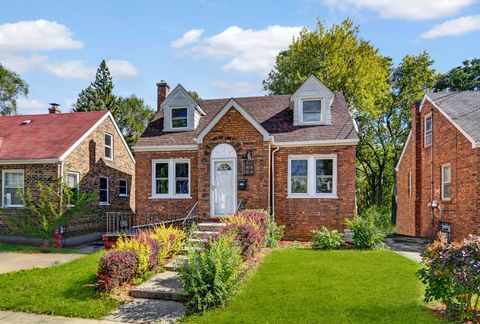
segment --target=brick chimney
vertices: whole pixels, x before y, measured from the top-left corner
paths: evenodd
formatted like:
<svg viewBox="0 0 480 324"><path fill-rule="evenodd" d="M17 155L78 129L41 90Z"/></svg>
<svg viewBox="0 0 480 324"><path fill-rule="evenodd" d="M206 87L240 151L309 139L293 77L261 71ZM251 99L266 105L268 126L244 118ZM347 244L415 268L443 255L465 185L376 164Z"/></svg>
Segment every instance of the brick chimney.
<svg viewBox="0 0 480 324"><path fill-rule="evenodd" d="M157 112L160 111L161 104L164 102L169 93L170 87L166 81L165 80L161 80L158 84L157 82Z"/></svg>
<svg viewBox="0 0 480 324"><path fill-rule="evenodd" d="M61 111L59 107L60 105L56 103L50 103L51 107L48 110L50 115L51 114L57 114L61 113Z"/></svg>

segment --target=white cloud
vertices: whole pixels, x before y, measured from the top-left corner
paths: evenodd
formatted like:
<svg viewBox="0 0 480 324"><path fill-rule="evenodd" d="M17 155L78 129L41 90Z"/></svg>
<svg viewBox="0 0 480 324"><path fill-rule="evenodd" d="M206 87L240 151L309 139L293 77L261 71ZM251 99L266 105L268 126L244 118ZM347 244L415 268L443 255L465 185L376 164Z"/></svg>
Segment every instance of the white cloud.
<svg viewBox="0 0 480 324"><path fill-rule="evenodd" d="M41 20L23 21L12 23L0 24L0 50L9 52L20 51L49 51L57 49L79 49L84 46L83 42L73 39L73 34L65 25L52 21Z"/></svg>
<svg viewBox="0 0 480 324"><path fill-rule="evenodd" d="M80 79L87 80L91 79L95 76L96 68L89 65L83 60L68 60L60 62L48 63L43 64L39 67L54 75L61 78L74 79Z"/></svg>
<svg viewBox="0 0 480 324"><path fill-rule="evenodd" d="M213 80L209 82L209 86L222 90L222 91L226 91L226 95L230 95L249 94L255 90L256 86L250 82L246 81L235 81L217 80Z"/></svg>
<svg viewBox="0 0 480 324"><path fill-rule="evenodd" d="M113 78L116 79L124 79L136 77L138 73L136 69L132 64L125 60L119 60L113 59L111 60L107 60L106 62L109 69Z"/></svg>
<svg viewBox="0 0 480 324"><path fill-rule="evenodd" d="M235 26L229 27L222 32L213 36L198 41L198 44L181 49L182 53L193 58L212 58L222 60L230 60L221 68L225 71L246 72L254 71L264 74L270 70L273 66L275 58L279 51L286 49L292 42L294 36L298 36L303 27L294 26L292 27L275 25L259 30L245 29Z"/></svg>
<svg viewBox="0 0 480 324"><path fill-rule="evenodd" d="M193 29L184 33L184 35L179 39L172 42L171 43L171 47L177 49L182 48L188 45L190 45L197 42L204 31L204 29Z"/></svg>
<svg viewBox="0 0 480 324"><path fill-rule="evenodd" d="M333 8L339 9L346 12L351 12L353 8L359 10L366 9L376 12L383 18L396 18L408 20L427 20L451 16L457 13L462 9L474 3L476 0L323 0L326 4Z"/></svg>
<svg viewBox="0 0 480 324"><path fill-rule="evenodd" d="M6 67L18 73L22 73L26 72L47 62L48 58L47 56L33 55L28 57L24 56L3 55L5 56L0 56L0 63Z"/></svg>
<svg viewBox="0 0 480 324"><path fill-rule="evenodd" d="M19 114L39 114L48 113L48 108L51 106L36 99L20 98L18 99L17 100L17 110Z"/></svg>
<svg viewBox="0 0 480 324"><path fill-rule="evenodd" d="M444 23L438 24L434 26L430 29L422 34L420 38L427 39L431 39L448 36L457 36L476 31L480 31L480 15L475 15L473 16L466 16L450 20L445 21Z"/></svg>

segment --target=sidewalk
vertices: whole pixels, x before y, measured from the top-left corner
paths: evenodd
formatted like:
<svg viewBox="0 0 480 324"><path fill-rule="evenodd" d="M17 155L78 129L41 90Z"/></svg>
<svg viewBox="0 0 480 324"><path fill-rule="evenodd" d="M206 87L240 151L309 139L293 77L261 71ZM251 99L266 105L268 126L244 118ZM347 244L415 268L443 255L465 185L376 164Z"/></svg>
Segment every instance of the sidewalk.
<svg viewBox="0 0 480 324"><path fill-rule="evenodd" d="M61 264L75 260L84 256L84 254L64 254L60 253L56 254L52 253L25 253L9 252L0 253L0 273L4 273L8 272L34 268L35 267L48 267Z"/></svg>
<svg viewBox="0 0 480 324"><path fill-rule="evenodd" d="M11 323L20 324L64 324L62 323L69 324L118 324L119 322L110 321L106 320L93 320L77 318L70 318L66 317L45 315L25 313L21 312L0 311L0 324L13 324Z"/></svg>

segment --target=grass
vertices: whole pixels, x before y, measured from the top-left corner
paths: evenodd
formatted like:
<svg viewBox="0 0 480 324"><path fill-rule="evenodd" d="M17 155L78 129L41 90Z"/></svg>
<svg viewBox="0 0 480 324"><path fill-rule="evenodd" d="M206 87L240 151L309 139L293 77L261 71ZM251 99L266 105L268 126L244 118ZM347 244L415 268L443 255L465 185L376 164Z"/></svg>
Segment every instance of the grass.
<svg viewBox="0 0 480 324"><path fill-rule="evenodd" d="M70 317L99 318L103 317L118 307L119 303L106 295L95 293L94 288L91 284L95 283L96 279L95 275L99 259L104 252L100 251L86 256L72 262L57 266L46 268L40 268L2 274L0 276L0 309L57 315L61 315Z"/></svg>
<svg viewBox="0 0 480 324"><path fill-rule="evenodd" d="M30 245L26 245L8 244L0 243L0 252L14 252L37 253L77 253L79 249L71 248L48 248L37 246Z"/></svg>
<svg viewBox="0 0 480 324"><path fill-rule="evenodd" d="M291 248L274 251L265 259L251 279L249 279L233 297L227 306L206 312L203 316L198 315L185 318L185 322L200 323L378 323L434 323L438 320L431 315L422 301L423 289L415 274L421 265L389 251L358 251L354 250L334 251L320 251L296 249Z"/></svg>

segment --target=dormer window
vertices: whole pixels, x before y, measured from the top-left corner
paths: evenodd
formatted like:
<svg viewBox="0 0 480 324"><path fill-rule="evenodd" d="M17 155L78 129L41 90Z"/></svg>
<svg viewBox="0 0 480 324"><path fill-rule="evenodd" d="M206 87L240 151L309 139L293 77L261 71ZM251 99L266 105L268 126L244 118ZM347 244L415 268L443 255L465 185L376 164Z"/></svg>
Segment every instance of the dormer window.
<svg viewBox="0 0 480 324"><path fill-rule="evenodd" d="M320 99L305 99L301 100L301 112L300 114L302 119L301 122L305 124L316 123L320 123L322 120L321 108L322 104L322 100Z"/></svg>
<svg viewBox="0 0 480 324"><path fill-rule="evenodd" d="M188 128L188 108L172 108L171 128L174 129L179 129Z"/></svg>

